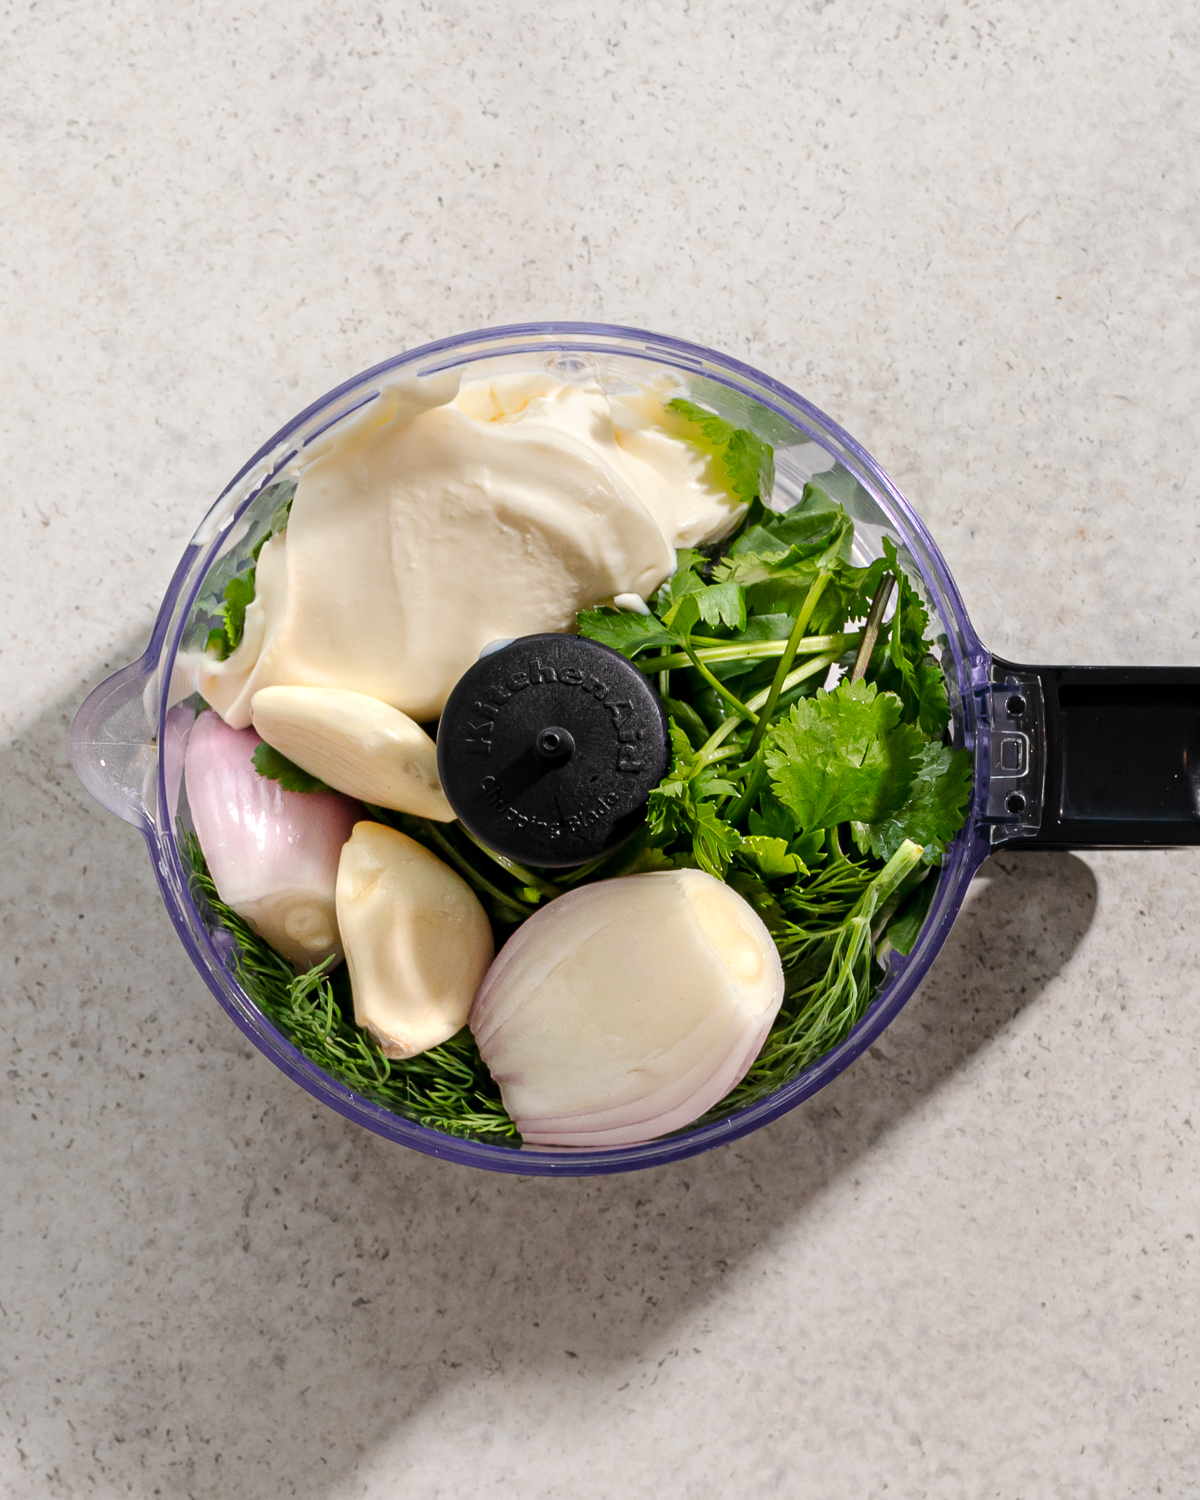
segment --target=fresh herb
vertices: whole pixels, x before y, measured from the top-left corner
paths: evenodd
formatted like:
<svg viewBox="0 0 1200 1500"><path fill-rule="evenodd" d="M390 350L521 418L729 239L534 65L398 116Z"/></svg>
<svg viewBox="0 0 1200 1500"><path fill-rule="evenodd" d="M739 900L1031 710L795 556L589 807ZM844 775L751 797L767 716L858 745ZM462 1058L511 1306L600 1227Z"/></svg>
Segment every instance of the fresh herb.
<svg viewBox="0 0 1200 1500"><path fill-rule="evenodd" d="M223 661L235 651L243 636L246 608L255 596L255 568L246 571L238 574L226 584L223 593L224 602L221 611L222 625L210 629L205 648Z"/></svg>
<svg viewBox="0 0 1200 1500"><path fill-rule="evenodd" d="M645 839L664 867L696 866L729 883L758 911L775 939L785 967L786 999L761 1055L737 1089L710 1114L715 1119L767 1095L850 1033L885 977L879 951L909 952L929 909L936 882L924 878L963 823L970 792L970 756L945 744L950 707L925 605L890 538L883 538L883 556L864 569L852 563L853 524L845 508L858 494L852 477L836 469L809 482L798 505L780 515L753 503L740 529L722 547L678 552L676 571L651 600L649 616L600 608L579 615L579 631L620 651L657 680L670 720L672 764L649 800ZM750 442L735 440L729 423L688 403L672 403L691 424L696 442L711 454L751 455L730 487L746 503L770 499L770 467Z"/></svg>
<svg viewBox="0 0 1200 1500"><path fill-rule="evenodd" d="M884 931L883 942L902 955L910 954L924 924L932 903L936 882L931 880L925 880L912 891L906 894Z"/></svg>
<svg viewBox="0 0 1200 1500"><path fill-rule="evenodd" d="M746 428L737 428L716 414L685 399L675 399L668 403L668 409L683 418L688 425L685 435L695 444L711 455L719 480L742 502L749 505L756 500L767 502L774 486L773 448Z"/></svg>
<svg viewBox="0 0 1200 1500"><path fill-rule="evenodd" d="M849 822L876 824L903 808L911 792L925 741L917 727L901 722L903 706L898 696L879 692L873 683L859 681L796 703L769 734L765 756L776 798L794 817L798 831L830 829Z"/></svg>
<svg viewBox="0 0 1200 1500"><path fill-rule="evenodd" d="M890 537L883 539L883 556L864 569L852 563L853 524L846 508L859 498L855 480L839 468L810 480L798 505L780 515L767 509L774 482L773 451L761 438L690 402L670 402L679 433L711 457L715 478L748 508L740 528L720 546L679 551L676 569L642 614L601 607L578 615L579 632L622 653L655 679L669 716L673 763L650 796L645 827L620 850L573 871L528 869L479 845L461 827L370 807L370 815L408 834L455 868L484 903L499 947L519 924L566 888L644 870L697 867L725 881L758 911L779 949L785 972L785 1001L761 1053L739 1086L705 1118L715 1120L768 1095L845 1038L869 1006L885 974L880 955L911 952L931 906L937 881L930 876L964 819L970 792L970 757L946 744L950 705L927 610ZM217 897L194 837L184 835L197 890L238 943L238 980L268 1017L319 1067L400 1114L451 1133L516 1144L517 1135L468 1033L405 1063L390 1062L352 1021L344 973L297 975ZM229 581L211 648L224 656L237 647L255 582L252 568ZM317 790L321 784L264 744L255 754L256 767L288 790ZM285 502L253 552L288 521Z"/></svg>
<svg viewBox="0 0 1200 1500"><path fill-rule="evenodd" d="M278 781L283 790L302 793L307 793L330 790L326 784L297 765L273 747L264 742L255 749L252 759L256 770L263 777Z"/></svg>
<svg viewBox="0 0 1200 1500"><path fill-rule="evenodd" d="M517 1147L521 1141L469 1032L465 1028L445 1043L408 1060L386 1059L370 1035L352 1023L344 968L330 976L320 968L299 975L218 896L196 837L180 825L180 843L191 868L190 887L200 909L231 934L237 944L233 967L237 981L261 1011L304 1056L334 1078L369 1099L417 1123L461 1137Z"/></svg>
<svg viewBox="0 0 1200 1500"><path fill-rule="evenodd" d="M927 742L920 747L920 757L907 798L898 811L884 817L851 824L853 837L860 850L869 849L876 858L889 858L907 837L923 845L925 863L939 863L949 843L964 821L971 783L969 758L965 752L953 752L941 744Z"/></svg>
<svg viewBox="0 0 1200 1500"><path fill-rule="evenodd" d="M206 651L224 661L237 649L244 635L246 609L255 597L257 559L267 540L286 529L296 486L292 481L271 487L275 495L282 497L273 512L266 528L251 551L251 567L237 573L225 584L219 609L221 624L210 629L205 644Z"/></svg>
<svg viewBox="0 0 1200 1500"><path fill-rule="evenodd" d="M843 1040L866 1009L876 987L873 975L873 918L921 857L921 847L906 841L882 870L877 873L837 926L813 944L809 963L792 965L790 989L779 1017L759 1055L740 1084L727 1096L709 1118L716 1118L760 1100Z"/></svg>

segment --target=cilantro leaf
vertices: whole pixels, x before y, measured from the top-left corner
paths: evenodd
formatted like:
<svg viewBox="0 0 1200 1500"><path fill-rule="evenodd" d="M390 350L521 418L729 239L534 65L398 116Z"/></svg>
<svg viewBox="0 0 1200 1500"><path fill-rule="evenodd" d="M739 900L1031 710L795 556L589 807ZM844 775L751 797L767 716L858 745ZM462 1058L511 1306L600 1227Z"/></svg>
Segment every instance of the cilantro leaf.
<svg viewBox="0 0 1200 1500"><path fill-rule="evenodd" d="M813 475L806 485L804 499L807 504L833 509L853 509L865 501L869 509L874 509L874 503L868 493L852 474L839 463L832 468Z"/></svg>
<svg viewBox="0 0 1200 1500"><path fill-rule="evenodd" d="M939 740L949 724L950 712L945 679L940 666L931 658L926 658L915 668L913 690L916 698L917 720L918 726L930 739Z"/></svg>
<svg viewBox="0 0 1200 1500"><path fill-rule="evenodd" d="M237 648L244 634L246 608L255 598L255 569L251 568L234 576L226 585L222 595L224 601L221 613L223 624L210 630L206 643L206 649L214 651L221 660L227 659Z"/></svg>
<svg viewBox="0 0 1200 1500"><path fill-rule="evenodd" d="M971 786L970 756L966 750L952 751L941 744L926 743L922 748L911 790L903 805L884 818L854 820L861 825L851 827L858 847L881 859L889 859L907 838L923 846L923 863L930 864L939 862L947 846L964 822Z"/></svg>
<svg viewBox="0 0 1200 1500"><path fill-rule="evenodd" d="M601 642L631 659L639 652L650 647L675 644L675 637L654 616L621 610L598 609L580 612L577 618L579 633L583 636Z"/></svg>
<svg viewBox="0 0 1200 1500"><path fill-rule="evenodd" d="M662 698L664 707L676 726L685 732L692 746L699 749L707 739L710 731L695 709L690 703L670 697Z"/></svg>
<svg viewBox="0 0 1200 1500"><path fill-rule="evenodd" d="M713 627L724 625L735 631L742 631L747 624L745 596L741 586L733 582L723 582L704 589L702 593L697 595L701 620Z"/></svg>
<svg viewBox="0 0 1200 1500"><path fill-rule="evenodd" d="M788 850L802 861L809 870L813 870L824 864L827 856L823 831L816 830L792 841Z"/></svg>
<svg viewBox="0 0 1200 1500"><path fill-rule="evenodd" d="M926 878L903 902L887 926L883 936L898 953L905 955L910 954L930 909L937 882L931 878Z"/></svg>
<svg viewBox="0 0 1200 1500"><path fill-rule="evenodd" d="M667 408L685 419L691 430L687 433L691 441L711 455L716 476L738 501L749 506L757 499L765 502L770 499L774 485L774 457L772 447L746 428L738 428L718 415L682 398L670 401Z"/></svg>
<svg viewBox="0 0 1200 1500"><path fill-rule="evenodd" d="M316 777L305 771L264 741L254 750L253 763L257 772L265 778L278 781L282 790L303 793L331 790L327 785Z"/></svg>
<svg viewBox="0 0 1200 1500"><path fill-rule="evenodd" d="M256 562L261 551L267 541L287 528L297 483L295 480L272 487L272 492L282 497L271 517L267 529L254 546L252 556Z"/></svg>
<svg viewBox="0 0 1200 1500"><path fill-rule="evenodd" d="M897 582L898 596L894 613L886 634L881 632L882 651L878 647L872 658L872 676L882 690L895 692L903 702L905 720L919 724L922 730L932 738L939 738L949 721L949 706L941 667L931 658L930 623L928 612L916 588L901 565L895 545L886 535L883 539L884 570L892 573ZM877 562L868 573L868 579L878 566Z"/></svg>
<svg viewBox="0 0 1200 1500"><path fill-rule="evenodd" d="M878 693L874 685L862 680L794 703L787 718L774 724L767 738L766 759L775 795L805 831L834 827L846 821L878 823L902 807L916 777L923 741L918 729L901 722L902 704L894 694Z"/></svg>
<svg viewBox="0 0 1200 1500"><path fill-rule="evenodd" d="M839 629L847 617L848 607L860 591L864 572L848 561L854 528L841 510L813 510L803 503L782 517L748 528L714 571L718 580L742 583L748 607L758 616L779 613L793 617L800 611L818 573L830 575L809 623L814 634Z"/></svg>
<svg viewBox="0 0 1200 1500"><path fill-rule="evenodd" d="M759 809L749 812L748 823L751 834L789 841L796 834L796 825L792 814L769 792L762 792L759 801Z"/></svg>
<svg viewBox="0 0 1200 1500"><path fill-rule="evenodd" d="M694 759L691 744L685 729L672 719L667 723L673 754L673 762L669 777L683 779L689 773Z"/></svg>
<svg viewBox="0 0 1200 1500"><path fill-rule="evenodd" d="M760 793L758 810L750 810L748 817L749 837L743 840L743 845L751 844L753 849L763 851L772 864L778 851L774 846L782 844L788 857L797 860L798 866L789 867L807 874L819 868L826 861L825 836L823 830L816 830L798 837L795 817L769 790ZM766 868L760 860L760 868Z"/></svg>
<svg viewBox="0 0 1200 1500"><path fill-rule="evenodd" d="M227 659L239 646L244 634L246 607L254 600L256 589L256 565L263 546L273 537L287 528L297 481L282 481L271 486L256 497L255 506L273 499L277 502L265 529L251 550L252 566L237 573L225 586L221 595L220 616L222 623L208 631L204 649L221 660ZM200 605L207 614L217 608L216 596L209 594Z"/></svg>
<svg viewBox="0 0 1200 1500"><path fill-rule="evenodd" d="M723 878L733 856L741 846L742 837L734 827L721 819L711 801L700 801L694 805L694 814L692 826L693 850L698 866L719 879Z"/></svg>
<svg viewBox="0 0 1200 1500"><path fill-rule="evenodd" d="M813 509L803 502L779 517L768 518L748 528L730 547L724 570L718 570L719 575L738 577L751 582L794 567L801 562L815 563L824 553L848 554L848 543L852 538L852 526L841 511Z"/></svg>
<svg viewBox="0 0 1200 1500"><path fill-rule="evenodd" d="M680 592L662 616L663 623L680 637L687 637L700 621L713 627L726 626L736 631L742 630L746 623L746 605L744 593L740 585L732 582L724 582L714 586L707 586L693 574L688 574L696 585Z"/></svg>
<svg viewBox="0 0 1200 1500"><path fill-rule="evenodd" d="M691 844L691 856L700 868L721 879L743 840L737 829L722 819L712 798L737 794L737 786L722 777L720 767L706 767L695 773L695 756L686 734L674 721L670 721L669 728L674 758L669 775L650 792L647 810L647 822L652 840L660 847L667 847L682 839Z"/></svg>
<svg viewBox="0 0 1200 1500"><path fill-rule="evenodd" d="M743 837L737 853L742 857L746 858L768 879L809 873L804 863L796 854L789 852L786 841L782 838L762 835Z"/></svg>

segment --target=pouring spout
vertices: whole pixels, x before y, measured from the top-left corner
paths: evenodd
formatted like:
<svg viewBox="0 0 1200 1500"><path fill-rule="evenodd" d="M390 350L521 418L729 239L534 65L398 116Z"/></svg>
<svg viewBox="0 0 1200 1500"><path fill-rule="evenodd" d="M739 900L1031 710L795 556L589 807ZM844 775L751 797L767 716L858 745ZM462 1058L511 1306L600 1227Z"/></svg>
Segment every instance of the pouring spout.
<svg viewBox="0 0 1200 1500"><path fill-rule="evenodd" d="M154 780L157 764L153 692L157 677L157 659L148 654L109 676L89 694L74 715L70 729L70 755L73 768L87 791L106 809L146 833L153 828Z"/></svg>

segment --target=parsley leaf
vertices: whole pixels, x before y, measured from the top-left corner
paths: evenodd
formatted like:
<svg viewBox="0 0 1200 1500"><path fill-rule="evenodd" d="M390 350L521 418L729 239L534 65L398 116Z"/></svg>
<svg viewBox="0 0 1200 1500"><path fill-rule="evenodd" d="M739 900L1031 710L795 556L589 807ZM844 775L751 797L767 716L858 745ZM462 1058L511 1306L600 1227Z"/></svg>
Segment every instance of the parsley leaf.
<svg viewBox="0 0 1200 1500"><path fill-rule="evenodd" d="M256 748L252 759L257 772L265 778L278 781L282 790L303 793L331 790L326 784L297 765L264 741Z"/></svg>
<svg viewBox="0 0 1200 1500"><path fill-rule="evenodd" d="M693 851L699 868L719 878L723 878L733 856L741 846L742 838L735 828L721 819L712 801L695 802L692 824Z"/></svg>
<svg viewBox="0 0 1200 1500"><path fill-rule="evenodd" d="M916 777L923 741L918 729L901 722L902 704L894 694L878 692L874 685L863 680L853 684L839 684L831 694L819 689L815 697L794 703L787 718L774 724L767 738L766 758L774 793L805 831L834 827L843 822L879 823L903 806Z"/></svg>

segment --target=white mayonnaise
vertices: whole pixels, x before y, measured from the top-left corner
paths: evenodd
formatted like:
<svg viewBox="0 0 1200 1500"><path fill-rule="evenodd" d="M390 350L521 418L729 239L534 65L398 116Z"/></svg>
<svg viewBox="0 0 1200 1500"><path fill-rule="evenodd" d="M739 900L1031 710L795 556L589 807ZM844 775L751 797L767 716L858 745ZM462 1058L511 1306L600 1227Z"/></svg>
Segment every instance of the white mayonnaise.
<svg viewBox="0 0 1200 1500"><path fill-rule="evenodd" d="M571 631L578 611L628 594L644 601L674 569L674 549L724 536L739 521L743 508L714 480L710 459L679 435L682 425L662 404L670 395L655 386L611 400L597 383L566 384L541 373L459 383L453 374L396 382L364 413L308 451L286 531L263 546L242 642L226 662L204 657L197 682L201 694L234 728L248 726L253 693L274 685L346 689L382 700L420 722L436 718L455 683L488 642L542 631Z"/></svg>

